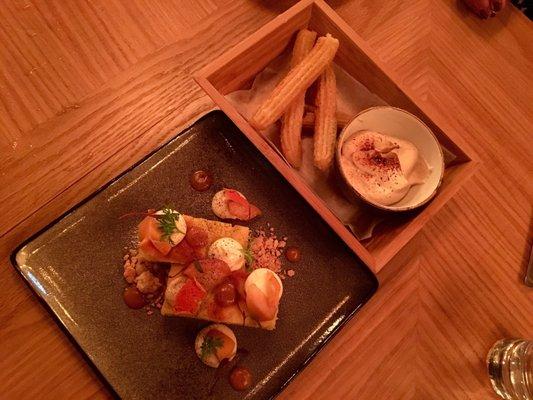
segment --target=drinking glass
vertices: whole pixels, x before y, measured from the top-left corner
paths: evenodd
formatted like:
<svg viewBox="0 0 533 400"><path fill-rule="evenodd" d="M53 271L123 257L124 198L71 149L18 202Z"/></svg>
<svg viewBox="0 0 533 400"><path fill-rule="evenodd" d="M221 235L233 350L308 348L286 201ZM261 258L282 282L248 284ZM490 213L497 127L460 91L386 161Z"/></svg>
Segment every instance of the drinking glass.
<svg viewBox="0 0 533 400"><path fill-rule="evenodd" d="M493 388L500 397L507 400L533 400L533 341L521 339L503 339L495 343L489 352L487 358L487 366L489 375Z"/></svg>

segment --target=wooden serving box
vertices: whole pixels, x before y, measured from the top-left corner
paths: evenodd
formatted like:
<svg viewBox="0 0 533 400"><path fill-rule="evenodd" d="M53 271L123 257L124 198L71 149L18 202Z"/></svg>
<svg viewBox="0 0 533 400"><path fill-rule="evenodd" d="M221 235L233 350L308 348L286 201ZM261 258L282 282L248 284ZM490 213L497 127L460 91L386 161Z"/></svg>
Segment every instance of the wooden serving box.
<svg viewBox="0 0 533 400"><path fill-rule="evenodd" d="M358 35L322 0L303 0L267 24L236 46L202 69L195 77L196 81L276 168L315 209L357 255L376 273L391 260L394 256L459 189L477 168L478 162L457 134L443 131L411 97L393 71L389 70L362 38ZM323 201L307 185L296 171L290 167L268 143L243 117L224 96L229 93L244 87L275 58L281 54L290 43L297 31L307 27L321 35L330 33L341 42L334 62L390 105L405 109L422 119L432 130L441 144L457 157L446 167L442 184L433 200L426 206L406 214L393 214L377 227L371 239L360 242L329 209Z"/></svg>

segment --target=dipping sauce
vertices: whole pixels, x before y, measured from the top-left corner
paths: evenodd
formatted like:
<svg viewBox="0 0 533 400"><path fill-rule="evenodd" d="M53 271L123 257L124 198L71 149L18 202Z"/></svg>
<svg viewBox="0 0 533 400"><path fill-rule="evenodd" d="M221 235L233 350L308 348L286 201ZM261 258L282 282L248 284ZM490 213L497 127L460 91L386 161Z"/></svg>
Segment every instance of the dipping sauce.
<svg viewBox="0 0 533 400"><path fill-rule="evenodd" d="M285 256L288 261L294 263L299 262L301 258L301 252L299 248L295 246L290 246L286 248L285 252Z"/></svg>
<svg viewBox="0 0 533 400"><path fill-rule="evenodd" d="M198 191L203 191L208 190L211 186L213 182L213 177L208 171L204 170L197 170L191 174L189 181L192 188Z"/></svg>
<svg viewBox="0 0 533 400"><path fill-rule="evenodd" d="M123 297L124 301L129 308L135 309L139 309L145 306L146 302L143 296L139 290L134 286L130 286L125 289L123 293Z"/></svg>
<svg viewBox="0 0 533 400"><path fill-rule="evenodd" d="M408 141L372 131L364 130L354 133L346 139L342 146L340 163L347 181L355 189L365 198L372 202L384 205L390 205L398 202L404 198L412 185L424 183L429 175L429 167L414 144Z"/></svg>
<svg viewBox="0 0 533 400"><path fill-rule="evenodd" d="M233 368L231 372L229 377L229 381L233 389L238 390L236 391L241 391L245 390L251 386L252 382L252 376L249 370L246 367L238 366Z"/></svg>

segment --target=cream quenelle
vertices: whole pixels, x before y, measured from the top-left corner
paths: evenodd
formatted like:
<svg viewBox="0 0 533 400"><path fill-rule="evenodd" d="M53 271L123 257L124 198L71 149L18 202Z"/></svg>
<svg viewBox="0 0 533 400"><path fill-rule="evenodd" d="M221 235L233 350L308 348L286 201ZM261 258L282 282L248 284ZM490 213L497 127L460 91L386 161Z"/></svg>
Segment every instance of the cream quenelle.
<svg viewBox="0 0 533 400"><path fill-rule="evenodd" d="M343 171L349 184L353 187L364 197L371 202L386 206L396 203L403 199L413 185L424 183L430 172L428 165L413 143L377 132L367 130L363 130L354 133L347 138L342 145L340 161Z"/></svg>

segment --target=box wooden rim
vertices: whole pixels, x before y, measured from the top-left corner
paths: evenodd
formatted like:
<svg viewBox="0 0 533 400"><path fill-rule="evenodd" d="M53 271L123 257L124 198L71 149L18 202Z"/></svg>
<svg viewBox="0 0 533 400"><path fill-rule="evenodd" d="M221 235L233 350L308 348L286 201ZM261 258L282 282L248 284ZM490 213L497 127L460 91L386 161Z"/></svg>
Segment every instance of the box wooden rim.
<svg viewBox="0 0 533 400"><path fill-rule="evenodd" d="M300 177L250 124L209 80L213 74L260 40L265 38L273 31L308 9L309 16L308 23L311 19L312 13L318 11L323 13L335 25L357 46L369 57L376 67L382 71L402 93L433 125L438 126L428 115L411 97L408 90L404 88L394 72L388 69L363 39L328 5L322 0L302 0L264 25L196 73L194 79L215 103L241 130L287 180L321 216L339 236L361 259L375 273L379 272L420 230L425 223L459 190L464 182L471 177L480 164L470 148L460 137L440 130L445 137L438 140L441 145L443 140L461 151L466 160L461 170L456 173L454 179L456 183L439 191L432 201L422 207L422 210L407 223L400 234L391 239L381 252L378 260L342 223L319 197L307 185ZM418 114L414 116L425 122Z"/></svg>

